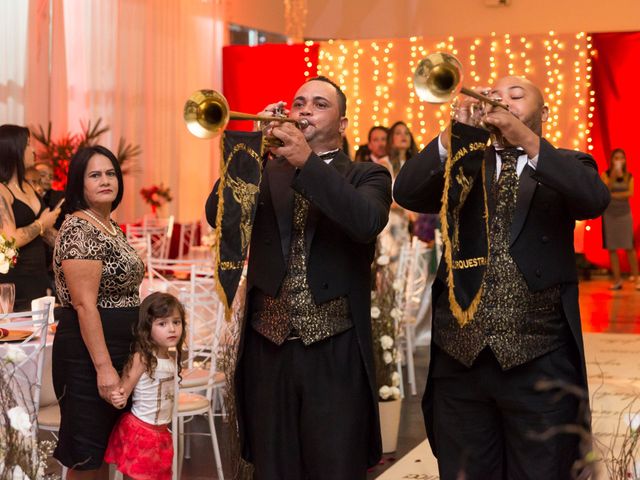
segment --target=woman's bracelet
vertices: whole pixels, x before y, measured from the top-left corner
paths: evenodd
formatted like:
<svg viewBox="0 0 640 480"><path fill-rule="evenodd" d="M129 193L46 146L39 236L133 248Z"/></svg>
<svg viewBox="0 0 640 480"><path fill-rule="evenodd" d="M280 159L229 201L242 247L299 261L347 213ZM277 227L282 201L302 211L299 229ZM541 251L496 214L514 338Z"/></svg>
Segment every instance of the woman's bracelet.
<svg viewBox="0 0 640 480"><path fill-rule="evenodd" d="M40 232L39 235L42 236L44 232L44 228L42 222L38 219L37 219L33 222L38 224L40 228Z"/></svg>

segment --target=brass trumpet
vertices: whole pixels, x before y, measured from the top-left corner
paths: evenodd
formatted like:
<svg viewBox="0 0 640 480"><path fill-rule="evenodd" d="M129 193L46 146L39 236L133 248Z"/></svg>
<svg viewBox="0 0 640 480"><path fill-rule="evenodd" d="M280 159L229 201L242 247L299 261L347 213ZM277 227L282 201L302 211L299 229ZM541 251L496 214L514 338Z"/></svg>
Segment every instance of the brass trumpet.
<svg viewBox="0 0 640 480"><path fill-rule="evenodd" d="M442 103L447 102L460 93L477 99L484 103L509 110L507 105L489 97L467 88L461 85L463 77L461 64L454 55L442 52L438 52L429 55L420 61L414 73L414 87L419 99L431 103Z"/></svg>
<svg viewBox="0 0 640 480"><path fill-rule="evenodd" d="M429 55L420 61L414 73L414 87L419 99L431 103L442 103L447 102L460 93L480 100L480 105L475 104L471 105L470 118L474 126L486 129L491 133L494 144L505 147L510 146L499 130L493 126L485 124L481 119L486 110L486 105L491 105L509 111L509 106L499 101L462 86L462 66L455 56L442 52L438 52Z"/></svg>
<svg viewBox="0 0 640 480"><path fill-rule="evenodd" d="M296 120L284 117L275 117L255 115L240 112L230 111L228 103L224 96L215 90L198 90L191 95L185 103L183 117L189 131L197 137L205 139L212 138L224 130L230 120L246 120L268 122L274 121L295 123L298 128L305 129L310 123L305 119ZM281 141L278 145L279 140L274 137L270 139L267 137L267 146L281 146Z"/></svg>

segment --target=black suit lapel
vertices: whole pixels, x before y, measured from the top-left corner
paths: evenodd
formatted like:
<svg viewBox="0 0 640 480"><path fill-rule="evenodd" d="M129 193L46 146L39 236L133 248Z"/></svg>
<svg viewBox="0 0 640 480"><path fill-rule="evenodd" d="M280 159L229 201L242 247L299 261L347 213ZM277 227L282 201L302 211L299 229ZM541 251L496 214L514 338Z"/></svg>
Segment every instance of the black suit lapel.
<svg viewBox="0 0 640 480"><path fill-rule="evenodd" d="M519 178L518 193L517 193L515 210L510 232L510 246L514 244L524 225L530 206L533 195L537 186L537 182L532 176L534 171L527 162Z"/></svg>
<svg viewBox="0 0 640 480"><path fill-rule="evenodd" d="M284 158L275 158L267 161L267 165L266 169L271 198L279 228L282 252L285 260L287 259L290 245L293 216L293 205L294 193L291 185L295 172L295 168L288 163Z"/></svg>
<svg viewBox="0 0 640 480"><path fill-rule="evenodd" d="M320 210L312 204L310 204L305 229L305 245L307 256L309 255L311 243L316 230L318 220L320 216ZM341 151L339 151L330 163L329 166L335 168L343 175L345 175L348 169L351 164L351 160Z"/></svg>

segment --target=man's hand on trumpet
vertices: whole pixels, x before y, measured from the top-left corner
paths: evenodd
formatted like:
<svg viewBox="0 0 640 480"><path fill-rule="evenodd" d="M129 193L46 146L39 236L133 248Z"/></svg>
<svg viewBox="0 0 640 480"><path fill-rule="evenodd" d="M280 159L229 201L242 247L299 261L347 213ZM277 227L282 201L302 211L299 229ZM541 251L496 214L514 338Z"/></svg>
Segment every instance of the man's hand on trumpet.
<svg viewBox="0 0 640 480"><path fill-rule="evenodd" d="M540 146L540 137L535 133L516 116L513 112L497 107L493 107L482 117L482 121L487 125L493 127L500 132L502 138L506 145L512 145L522 147L530 159L539 154Z"/></svg>
<svg viewBox="0 0 640 480"><path fill-rule="evenodd" d="M452 119L456 121L470 126L479 127L482 120L483 111L481 103L478 99L464 95L461 95L456 98L452 107ZM441 134L441 142L445 149L449 150L450 146L449 144L450 136L451 122ZM488 88L484 87L476 87L474 90L484 95L488 92Z"/></svg>
<svg viewBox="0 0 640 480"><path fill-rule="evenodd" d="M280 101L275 103L270 104L263 109L263 111L257 113L258 116L269 117L288 117L290 111L286 107L286 101ZM271 124L271 122L259 121L254 121L254 131L262 130L266 135L266 131Z"/></svg>
<svg viewBox="0 0 640 480"><path fill-rule="evenodd" d="M297 168L303 168L312 151L306 140L303 132L292 123L282 122L271 122L269 129L269 133L284 143L279 147L271 147L270 151L275 155L284 157L292 165Z"/></svg>

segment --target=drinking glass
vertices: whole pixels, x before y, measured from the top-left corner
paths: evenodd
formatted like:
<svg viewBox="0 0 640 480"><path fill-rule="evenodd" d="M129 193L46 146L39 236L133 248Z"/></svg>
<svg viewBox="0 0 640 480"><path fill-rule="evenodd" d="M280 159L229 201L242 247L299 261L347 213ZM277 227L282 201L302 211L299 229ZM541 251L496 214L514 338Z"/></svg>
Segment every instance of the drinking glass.
<svg viewBox="0 0 640 480"><path fill-rule="evenodd" d="M15 285L12 283L2 283L0 286L0 313L4 314L8 314L13 312L13 308L15 299Z"/></svg>

